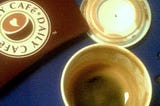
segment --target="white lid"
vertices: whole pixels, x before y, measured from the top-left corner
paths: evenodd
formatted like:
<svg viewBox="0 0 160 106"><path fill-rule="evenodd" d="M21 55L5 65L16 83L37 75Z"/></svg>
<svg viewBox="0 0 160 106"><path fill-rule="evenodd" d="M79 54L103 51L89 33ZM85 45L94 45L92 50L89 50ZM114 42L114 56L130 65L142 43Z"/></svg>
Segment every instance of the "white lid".
<svg viewBox="0 0 160 106"><path fill-rule="evenodd" d="M142 39L146 34L151 24L151 13L150 8L147 1L145 0L83 0L81 6L81 11L85 18L88 23L90 30L88 34L93 40L99 43L110 43L119 45L124 47L128 47L133 45Z"/></svg>

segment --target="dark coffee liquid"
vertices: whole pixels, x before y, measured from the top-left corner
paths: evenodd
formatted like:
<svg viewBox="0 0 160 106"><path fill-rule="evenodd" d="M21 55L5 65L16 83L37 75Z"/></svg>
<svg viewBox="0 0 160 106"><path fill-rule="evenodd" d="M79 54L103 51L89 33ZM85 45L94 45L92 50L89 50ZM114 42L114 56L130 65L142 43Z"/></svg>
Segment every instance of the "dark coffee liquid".
<svg viewBox="0 0 160 106"><path fill-rule="evenodd" d="M114 68L108 65L102 64L93 64L88 66L87 66L79 71L78 75L74 78L76 78L72 83L72 85L70 85L72 94L72 101L75 106L124 106L125 102L124 92L125 94L125 92L121 85L118 81L118 77L112 77L117 75L111 75L115 73L111 71L119 72L120 71L115 69L117 68Z"/></svg>

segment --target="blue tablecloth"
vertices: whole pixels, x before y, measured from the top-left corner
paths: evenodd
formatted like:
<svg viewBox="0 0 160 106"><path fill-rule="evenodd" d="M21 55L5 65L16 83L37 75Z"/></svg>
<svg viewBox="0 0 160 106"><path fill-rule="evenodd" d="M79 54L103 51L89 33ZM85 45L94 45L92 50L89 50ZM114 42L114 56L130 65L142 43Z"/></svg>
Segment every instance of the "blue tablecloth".
<svg viewBox="0 0 160 106"><path fill-rule="evenodd" d="M62 71L64 67L64 66L68 60L75 52L81 48L85 47L87 45L95 43L90 39L90 38L85 35L84 35L64 45L56 50L56 52L51 53L47 56L37 63L32 67L26 70L26 73L18 77L13 81L8 86L0 95L0 106L64 106L63 102L61 98L60 87L60 80ZM160 81L156 80L160 74L160 12L160 0L148 0L149 3L151 8L152 14L152 23L149 31L146 36L143 40L133 47L127 48L130 50L134 53L143 61L146 66L148 70L152 80L153 90L153 95L152 99L151 106L160 106ZM81 1L82 0L77 0L77 4L80 5Z"/></svg>

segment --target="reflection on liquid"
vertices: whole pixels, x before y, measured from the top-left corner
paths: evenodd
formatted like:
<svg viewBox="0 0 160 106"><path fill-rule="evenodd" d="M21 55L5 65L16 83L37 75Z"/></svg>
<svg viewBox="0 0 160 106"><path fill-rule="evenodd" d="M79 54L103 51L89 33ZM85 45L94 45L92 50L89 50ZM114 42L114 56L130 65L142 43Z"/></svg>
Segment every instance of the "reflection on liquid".
<svg viewBox="0 0 160 106"><path fill-rule="evenodd" d="M129 94L130 93L126 92L124 94L124 100L125 100L124 104L127 104L127 102L129 99Z"/></svg>

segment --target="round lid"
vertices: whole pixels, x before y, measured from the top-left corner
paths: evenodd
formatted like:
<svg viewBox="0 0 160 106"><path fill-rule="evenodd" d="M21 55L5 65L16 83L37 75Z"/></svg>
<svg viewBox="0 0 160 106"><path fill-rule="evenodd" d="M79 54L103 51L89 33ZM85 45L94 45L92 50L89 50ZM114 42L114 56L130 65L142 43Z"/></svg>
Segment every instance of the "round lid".
<svg viewBox="0 0 160 106"><path fill-rule="evenodd" d="M147 1L145 0L83 0L81 6L81 11L85 18L88 23L90 30L88 34L93 40L99 43L110 43L119 45L124 47L128 47L133 45L142 39L146 34L151 24L151 13L150 8Z"/></svg>

